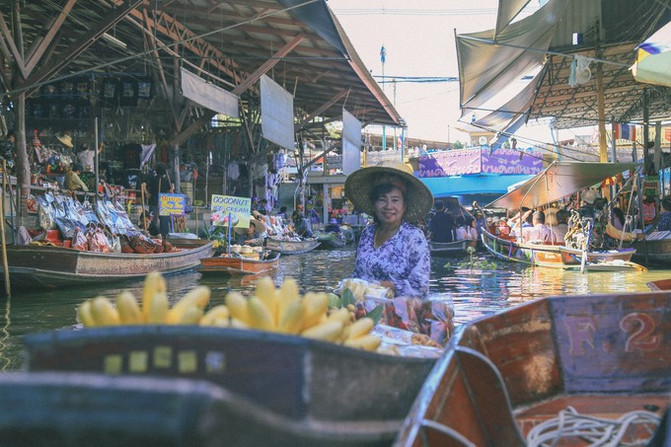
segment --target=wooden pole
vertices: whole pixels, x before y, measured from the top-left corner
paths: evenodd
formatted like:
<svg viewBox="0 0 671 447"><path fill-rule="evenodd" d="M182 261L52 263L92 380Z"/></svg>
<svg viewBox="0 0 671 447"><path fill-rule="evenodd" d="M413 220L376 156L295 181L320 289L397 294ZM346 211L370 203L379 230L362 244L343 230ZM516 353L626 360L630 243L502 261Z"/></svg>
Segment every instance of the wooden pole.
<svg viewBox="0 0 671 447"><path fill-rule="evenodd" d="M143 225L143 230L147 231L148 226L147 223L146 211L145 202L145 185L143 182L141 185L141 195L142 205Z"/></svg>
<svg viewBox="0 0 671 447"><path fill-rule="evenodd" d="M4 273L6 297L11 297L11 290L6 247L5 226L5 200L6 186L8 182L6 167L6 160L2 160L2 193L0 197L0 235L2 250L2 258Z"/></svg>

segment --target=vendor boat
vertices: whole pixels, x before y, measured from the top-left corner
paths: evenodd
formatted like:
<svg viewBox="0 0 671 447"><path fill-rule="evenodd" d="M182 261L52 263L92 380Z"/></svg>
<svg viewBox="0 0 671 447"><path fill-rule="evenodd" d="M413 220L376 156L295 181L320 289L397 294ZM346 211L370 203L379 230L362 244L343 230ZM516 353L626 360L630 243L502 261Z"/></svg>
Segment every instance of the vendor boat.
<svg viewBox="0 0 671 447"><path fill-rule="evenodd" d="M469 247L476 249L477 245L477 240L468 240L467 239L449 242L437 242L429 241L429 246L432 257L459 257L467 255Z"/></svg>
<svg viewBox="0 0 671 447"><path fill-rule="evenodd" d="M671 232L664 232L666 237L660 238L654 238L657 234L663 232L656 232L646 236L646 240L642 240L633 242L632 246L636 251L636 253L633 259L646 265L667 266L671 265Z"/></svg>
<svg viewBox="0 0 671 447"><path fill-rule="evenodd" d="M265 240L265 247L269 250L278 252L285 255L300 254L306 253L315 249L320 245L320 241L316 239L281 239L270 237Z"/></svg>
<svg viewBox="0 0 671 447"><path fill-rule="evenodd" d="M150 271L159 271L165 275L179 273L195 269L200 265L200 258L209 257L214 253L211 240L202 245L191 248L177 248L170 252L158 253L125 253L82 251L71 248L66 248L47 245L7 245L7 260L11 286L21 288L51 288L130 280L142 280Z"/></svg>
<svg viewBox="0 0 671 447"><path fill-rule="evenodd" d="M424 384L395 442L395 446L496 446L519 447L544 445L585 446L602 434L599 445L625 445L635 439L643 439L641 446L650 438L671 400L671 357L666 343L671 339L671 325L667 316L671 301L669 291L612 295L551 297L533 301L460 326ZM622 442L607 443L609 430L612 438L620 434ZM580 432L581 424L593 429L593 433Z"/></svg>
<svg viewBox="0 0 671 447"><path fill-rule="evenodd" d="M61 414L85 401L85 409L78 407L83 418L64 418L61 435L69 437L73 432L99 426L87 424L86 414L108 413L107 422L126 421L128 415L146 414L123 402L127 393L115 394L134 378L137 382L135 392L147 397L142 405L150 413L164 411L162 403L172 401L186 387L192 391L206 390L205 395L197 393L188 407L195 412L182 415L187 419L173 422L172 429L200 421L200 427L215 429L219 442L210 445L263 446L302 445L339 446L384 446L392 442L415 397L436 360L432 358L403 357L374 353L301 337L260 331L194 326L121 326L29 334L24 339L26 369L32 374L73 374L77 377L95 375L106 385L98 388L99 393L83 394L92 399L48 399L56 395L80 395L76 389L62 389L28 396L48 425ZM172 379L175 395L170 398L150 399L152 393L161 388L167 391L170 386L166 379ZM118 428L126 433L139 425L134 421ZM204 408L210 405L211 413L201 414L195 410ZM74 388L86 383L71 379L70 383ZM187 437L190 433L181 433L176 439L199 439ZM33 429L27 435L40 436L39 430ZM0 397L4 395L0 382ZM14 423L24 424L14 417Z"/></svg>
<svg viewBox="0 0 671 447"><path fill-rule="evenodd" d="M234 276L265 273L278 267L280 260L280 252L268 252L267 257L259 258L257 253L253 253L258 256L253 258L234 253L229 256L225 254L218 256L203 258L200 259L200 266L199 270L202 274L217 275L215 274Z"/></svg>
<svg viewBox="0 0 671 447"><path fill-rule="evenodd" d="M320 242L319 248L330 249L342 248L347 244L346 240L340 235L334 232L319 232L315 234L316 240Z"/></svg>
<svg viewBox="0 0 671 447"><path fill-rule="evenodd" d="M653 281L648 282L647 285L652 291L671 291L671 278L666 278L668 279L665 279Z"/></svg>

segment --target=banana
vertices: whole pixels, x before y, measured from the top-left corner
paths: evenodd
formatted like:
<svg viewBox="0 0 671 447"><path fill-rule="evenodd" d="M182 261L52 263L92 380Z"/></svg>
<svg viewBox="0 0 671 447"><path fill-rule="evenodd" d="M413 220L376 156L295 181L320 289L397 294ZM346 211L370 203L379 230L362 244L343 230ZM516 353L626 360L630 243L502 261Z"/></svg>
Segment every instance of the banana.
<svg viewBox="0 0 671 447"><path fill-rule="evenodd" d="M319 293L307 292L303 298L304 313L303 322L303 330L319 324L322 317L326 312L328 304L328 298L326 293Z"/></svg>
<svg viewBox="0 0 671 447"><path fill-rule="evenodd" d="M270 331L274 330L275 327L273 315L260 298L253 296L248 299L247 304L249 315L249 323L250 327L257 329Z"/></svg>
<svg viewBox="0 0 671 447"><path fill-rule="evenodd" d="M171 324L184 325L198 325L203 315L203 311L198 307L194 305L190 307L184 312L180 315L178 319Z"/></svg>
<svg viewBox="0 0 671 447"><path fill-rule="evenodd" d="M198 286L190 291L179 300L168 312L166 322L169 324L175 324L182 319L184 313L188 311L191 307L195 307L201 310L201 314L210 299L211 292L209 287L205 286Z"/></svg>
<svg viewBox="0 0 671 447"><path fill-rule="evenodd" d="M152 308L152 301L157 294L166 293L166 284L162 274L156 271L151 271L146 277L143 285L142 304L142 308L145 321L149 321L149 314Z"/></svg>
<svg viewBox="0 0 671 447"><path fill-rule="evenodd" d="M364 336L369 333L373 328L375 323L371 318L365 317L360 319L355 322L350 326L350 330L349 339L353 339L358 338Z"/></svg>
<svg viewBox="0 0 671 447"><path fill-rule="evenodd" d="M295 300L289 303L279 323L278 328L280 332L294 335L299 333L302 328L304 311L304 308L300 300Z"/></svg>
<svg viewBox="0 0 671 447"><path fill-rule="evenodd" d="M295 301L300 300L298 284L296 280L289 277L284 280L277 292L277 297L278 307L277 314L278 324L283 317L289 304Z"/></svg>
<svg viewBox="0 0 671 447"><path fill-rule="evenodd" d="M348 338L343 344L348 347L362 349L369 351L374 351L380 346L381 342L380 338L372 334L368 334L360 337L354 338Z"/></svg>
<svg viewBox="0 0 671 447"><path fill-rule="evenodd" d="M163 293L157 293L151 301L151 306L148 310L148 315L146 321L150 324L165 324L169 308L169 303L167 295L164 291Z"/></svg>
<svg viewBox="0 0 671 447"><path fill-rule="evenodd" d="M108 298L100 296L93 299L91 303L91 315L98 326L105 326L120 325L120 318L117 309L112 304Z"/></svg>
<svg viewBox="0 0 671 447"><path fill-rule="evenodd" d="M200 324L204 326L212 326L214 325L219 326L223 325L220 323L216 323L220 320L225 320L227 326L230 313L228 307L225 305L218 305L211 308L202 318Z"/></svg>
<svg viewBox="0 0 671 447"><path fill-rule="evenodd" d="M333 342L337 340L343 331L343 324L339 321L330 321L309 328L301 332L302 336L313 339Z"/></svg>
<svg viewBox="0 0 671 447"><path fill-rule="evenodd" d="M97 326L97 325L91 313L91 300L86 300L78 307L77 312L78 321L86 327L93 327Z"/></svg>
<svg viewBox="0 0 671 447"><path fill-rule="evenodd" d="M235 318L231 318L230 323L230 327L234 328L243 329L247 329L251 327L244 322L240 320Z"/></svg>
<svg viewBox="0 0 671 447"><path fill-rule="evenodd" d="M142 312L134 295L130 292L126 291L119 294L116 298L116 307L120 317L121 324L134 325L144 323L144 317Z"/></svg>
<svg viewBox="0 0 671 447"><path fill-rule="evenodd" d="M340 308L335 310L334 310L327 316L325 321L341 321L345 327L352 323L350 312L345 308Z"/></svg>
<svg viewBox="0 0 671 447"><path fill-rule="evenodd" d="M278 294L273 281L270 277L266 276L257 281L255 294L265 305L270 312L275 326L279 319L278 312L278 300L277 296Z"/></svg>
<svg viewBox="0 0 671 447"><path fill-rule="evenodd" d="M249 327L249 312L247 304L247 300L238 292L229 292L226 297L225 301L230 313L231 317L239 321L245 325Z"/></svg>

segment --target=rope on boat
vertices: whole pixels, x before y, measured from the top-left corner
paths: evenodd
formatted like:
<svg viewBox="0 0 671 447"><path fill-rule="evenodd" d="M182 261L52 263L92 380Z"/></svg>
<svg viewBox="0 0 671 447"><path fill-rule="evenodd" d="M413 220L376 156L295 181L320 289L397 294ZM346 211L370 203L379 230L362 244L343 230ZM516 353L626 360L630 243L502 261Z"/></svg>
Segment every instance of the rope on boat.
<svg viewBox="0 0 671 447"><path fill-rule="evenodd" d="M652 435L659 424L661 417L652 412L640 410L633 411L623 414L619 419L609 419L579 414L572 406L558 412L558 417L542 422L531 429L527 437L527 447L552 447L557 445L562 438L579 438L588 442L590 447L644 446ZM646 439L638 439L623 443L623 439L629 429L632 425L642 425L651 433Z"/></svg>

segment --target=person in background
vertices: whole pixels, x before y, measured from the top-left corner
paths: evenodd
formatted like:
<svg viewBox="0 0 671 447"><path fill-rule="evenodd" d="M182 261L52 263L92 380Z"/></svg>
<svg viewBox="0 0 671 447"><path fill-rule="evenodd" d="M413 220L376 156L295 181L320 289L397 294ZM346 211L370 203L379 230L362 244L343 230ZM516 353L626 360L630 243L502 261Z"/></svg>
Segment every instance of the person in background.
<svg viewBox="0 0 671 447"><path fill-rule="evenodd" d="M555 241L554 234L550 228L545 223L545 216L544 212L539 210L534 212L532 216L532 227L526 227L522 229L522 241L528 243L551 243Z"/></svg>
<svg viewBox="0 0 671 447"><path fill-rule="evenodd" d="M656 230L659 231L671 231L671 196L666 196L661 202L661 209L660 218Z"/></svg>
<svg viewBox="0 0 671 447"><path fill-rule="evenodd" d="M625 225L625 216L623 211L619 208L616 207L612 209L612 224L615 228L619 230L623 230Z"/></svg>
<svg viewBox="0 0 671 447"><path fill-rule="evenodd" d="M298 209L295 211L293 219L294 231L298 236L305 238L309 238L313 236L310 221L304 216L303 211Z"/></svg>
<svg viewBox="0 0 671 447"><path fill-rule="evenodd" d="M234 228L235 236L235 243L240 245L263 246L264 242L267 236L265 224L256 218L252 217L248 228L244 229Z"/></svg>
<svg viewBox="0 0 671 447"><path fill-rule="evenodd" d="M564 238L568 231L568 221L570 216L570 212L565 209L559 209L556 214L557 224L552 227L552 231L554 235L554 240L557 242L564 242Z"/></svg>
<svg viewBox="0 0 671 447"><path fill-rule="evenodd" d="M87 143L83 143L77 156L78 159L83 168L84 172L94 172L95 164L95 152ZM103 151L104 147L104 143L100 143L98 150L99 155Z"/></svg>
<svg viewBox="0 0 671 447"><path fill-rule="evenodd" d="M0 155L6 162L7 168L10 173L14 173L14 165L16 158L16 145L15 134L13 130L10 130L7 134L5 138L0 141Z"/></svg>
<svg viewBox="0 0 671 447"><path fill-rule="evenodd" d="M279 211L276 215L277 217L281 217L283 221L286 221L288 217L287 211L287 207L286 206L282 206Z"/></svg>
<svg viewBox="0 0 671 447"><path fill-rule="evenodd" d="M444 204L441 200L435 201L435 213L429 223L429 228L430 240L433 242L437 242L441 243L452 242L454 239L454 228L455 226L454 219L450 213L446 212Z"/></svg>
<svg viewBox="0 0 671 447"><path fill-rule="evenodd" d="M428 293L431 262L429 246L423 231L413 223L424 219L433 206L433 197L427 186L413 175L412 168L404 163L394 162L384 162L380 165L362 168L348 175L345 185L345 194L358 210L372 216L374 221L364 228L360 237L352 277L376 282L389 289L395 296L416 297L423 297Z"/></svg>
<svg viewBox="0 0 671 447"><path fill-rule="evenodd" d="M164 163L160 162L156 164L155 173L149 181L147 186L149 199L150 209L154 216L158 216L158 224L161 235L165 238L169 234L171 223L170 216L161 216L159 210L159 195L174 192L174 187L168 174L167 166Z"/></svg>
<svg viewBox="0 0 671 447"><path fill-rule="evenodd" d="M642 207L643 221L645 225L653 223L657 215L657 204L654 196L646 194L644 198Z"/></svg>
<svg viewBox="0 0 671 447"><path fill-rule="evenodd" d="M79 163L74 163L65 175L64 184L65 189L72 191L81 191L88 192L89 190L86 184L80 179L79 175L83 169Z"/></svg>

